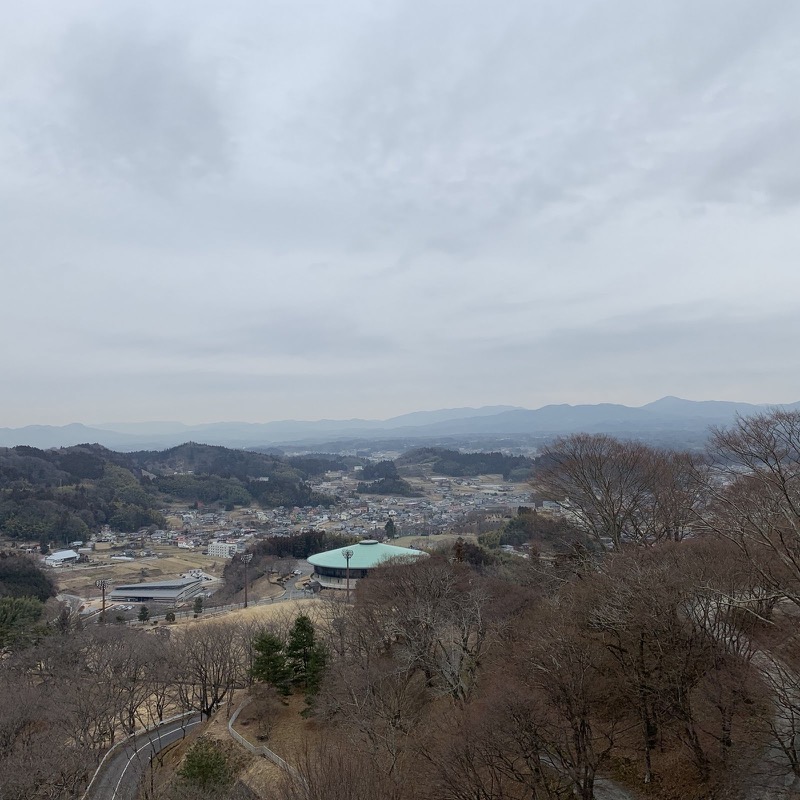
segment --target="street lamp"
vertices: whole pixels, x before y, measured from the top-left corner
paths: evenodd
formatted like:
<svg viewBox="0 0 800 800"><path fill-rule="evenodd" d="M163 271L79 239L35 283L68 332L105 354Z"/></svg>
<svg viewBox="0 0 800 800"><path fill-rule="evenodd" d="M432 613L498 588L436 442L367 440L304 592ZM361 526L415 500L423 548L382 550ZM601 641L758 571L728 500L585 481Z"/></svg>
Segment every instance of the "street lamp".
<svg viewBox="0 0 800 800"><path fill-rule="evenodd" d="M346 561L346 599L349 603L350 595L350 560L354 554L353 550L349 548L342 551L342 555L343 555Z"/></svg>
<svg viewBox="0 0 800 800"><path fill-rule="evenodd" d="M253 553L243 553L240 557L242 562L244 563L245 573L245 586L244 584L245 591L244 608L248 608L248 566L251 561L253 557Z"/></svg>
<svg viewBox="0 0 800 800"><path fill-rule="evenodd" d="M111 581L106 579L99 579L95 581L95 586L101 590L102 594L102 600L101 623L105 623L106 599L106 588L110 585Z"/></svg>

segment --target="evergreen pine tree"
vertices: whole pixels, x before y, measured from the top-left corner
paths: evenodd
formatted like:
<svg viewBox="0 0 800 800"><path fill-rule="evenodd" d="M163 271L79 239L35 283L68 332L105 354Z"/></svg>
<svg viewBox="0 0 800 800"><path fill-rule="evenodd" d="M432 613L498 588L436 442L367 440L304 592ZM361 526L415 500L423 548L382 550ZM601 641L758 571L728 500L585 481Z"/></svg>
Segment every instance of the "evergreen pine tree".
<svg viewBox="0 0 800 800"><path fill-rule="evenodd" d="M321 643L316 643L312 652L308 665L306 675L306 689L307 699L312 697L318 693L326 664L327 658L326 650Z"/></svg>
<svg viewBox="0 0 800 800"><path fill-rule="evenodd" d="M264 633L255 640L253 646L256 653L251 671L252 676L256 679L270 684L281 694L285 696L291 693L290 685L291 671L284 650L283 644L279 638L270 633Z"/></svg>
<svg viewBox="0 0 800 800"><path fill-rule="evenodd" d="M308 695L313 695L317 693L326 661L326 655L324 647L316 640L313 624L308 616L300 615L296 619L289 635L289 639L285 650L291 673L291 678L293 683L305 689Z"/></svg>

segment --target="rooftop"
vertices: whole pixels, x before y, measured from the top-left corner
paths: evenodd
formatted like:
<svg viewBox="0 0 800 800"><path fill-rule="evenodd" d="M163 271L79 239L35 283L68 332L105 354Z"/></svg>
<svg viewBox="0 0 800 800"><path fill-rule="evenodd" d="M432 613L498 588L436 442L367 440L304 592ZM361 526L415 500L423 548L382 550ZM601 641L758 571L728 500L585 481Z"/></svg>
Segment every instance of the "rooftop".
<svg viewBox="0 0 800 800"><path fill-rule="evenodd" d="M114 591L134 590L135 589L149 591L161 589L179 589L199 582L201 579L194 577L171 580L167 580L119 585L114 586Z"/></svg>
<svg viewBox="0 0 800 800"><path fill-rule="evenodd" d="M56 560L75 559L79 558L79 554L75 550L71 549L68 549L55 552L50 554L46 557L47 559Z"/></svg>
<svg viewBox="0 0 800 800"><path fill-rule="evenodd" d="M358 543L313 555L308 558L308 562L315 566L334 568L343 568L347 566L347 561L344 555L345 550L353 551L349 566L353 569L367 569L375 566L390 559L399 558L412 559L427 555L424 551L384 544L372 539L365 539Z"/></svg>

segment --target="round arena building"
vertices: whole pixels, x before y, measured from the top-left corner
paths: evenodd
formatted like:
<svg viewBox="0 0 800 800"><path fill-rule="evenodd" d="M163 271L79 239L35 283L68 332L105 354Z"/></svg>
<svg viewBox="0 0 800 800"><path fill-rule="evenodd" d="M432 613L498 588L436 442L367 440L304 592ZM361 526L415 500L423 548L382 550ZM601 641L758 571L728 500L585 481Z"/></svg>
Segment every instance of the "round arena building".
<svg viewBox="0 0 800 800"><path fill-rule="evenodd" d="M401 559L411 561L428 555L424 551L384 544L372 539L366 539L354 545L350 545L310 556L307 560L314 568L312 579L317 580L323 588L347 589L348 560L345 553L350 552L349 565L349 582L352 589L359 580L368 576L370 570L390 560Z"/></svg>

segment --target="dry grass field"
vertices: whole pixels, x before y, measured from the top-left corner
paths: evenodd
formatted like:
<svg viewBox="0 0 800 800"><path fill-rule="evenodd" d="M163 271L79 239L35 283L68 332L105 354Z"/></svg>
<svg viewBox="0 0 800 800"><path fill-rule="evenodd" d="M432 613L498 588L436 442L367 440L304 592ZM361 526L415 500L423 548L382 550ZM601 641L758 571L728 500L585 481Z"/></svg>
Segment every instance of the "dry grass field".
<svg viewBox="0 0 800 800"><path fill-rule="evenodd" d="M238 609L215 615L202 614L196 618L191 617L179 618L173 623L168 624L170 628L178 628L189 625L223 623L243 623L285 620L290 625L299 614L306 614L313 619L322 611L325 602L312 598L308 598L251 606L246 609Z"/></svg>
<svg viewBox="0 0 800 800"><path fill-rule="evenodd" d="M260 737L264 734L263 719L264 712L257 701L245 707L237 720L236 730L249 741L256 745L265 745L291 765L298 763L309 748L313 750L319 738L318 725L314 719L300 716L307 707L304 697L299 694L286 699L285 704L270 707L268 721L269 735L265 738ZM262 759L262 766L253 765L246 773L245 782L256 790L262 789L280 780L282 776L281 769L267 759Z"/></svg>
<svg viewBox="0 0 800 800"><path fill-rule="evenodd" d="M100 592L95 586L95 581L101 578L109 580L116 584L135 582L142 580L175 579L193 569L201 569L211 576L221 577L225 564L224 559L205 556L198 550L186 550L173 547L153 548L158 557L138 558L132 561L116 561L109 559L113 552L93 554L93 559L89 564L57 569L50 573L56 581L60 591L66 592L84 597L96 597Z"/></svg>
<svg viewBox="0 0 800 800"><path fill-rule="evenodd" d="M423 537L416 535L402 536L390 541L390 544L402 547L412 547L416 545L421 545L423 549L429 549L434 550L443 545L452 545L459 536L466 540L476 542L478 538L472 534L464 534L447 533L443 534L436 534Z"/></svg>

